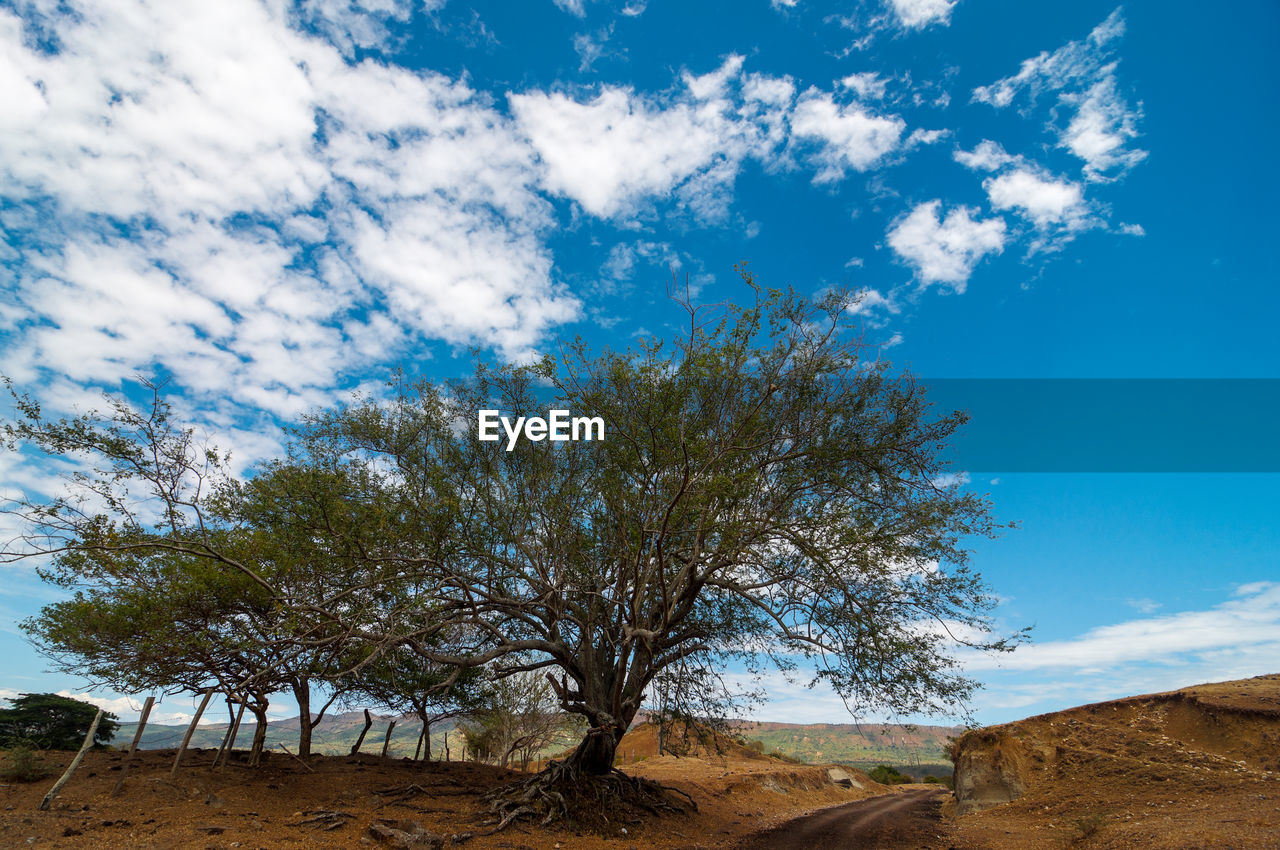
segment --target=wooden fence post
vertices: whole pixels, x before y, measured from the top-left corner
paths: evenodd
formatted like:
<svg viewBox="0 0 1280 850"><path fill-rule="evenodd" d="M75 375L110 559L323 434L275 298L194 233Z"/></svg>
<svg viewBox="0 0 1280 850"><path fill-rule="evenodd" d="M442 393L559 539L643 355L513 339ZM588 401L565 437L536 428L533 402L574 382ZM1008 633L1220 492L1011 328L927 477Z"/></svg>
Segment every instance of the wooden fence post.
<svg viewBox="0 0 1280 850"><path fill-rule="evenodd" d="M112 790L110 796L117 796L121 790L127 772L134 757L155 700L154 694L147 697L141 712L137 729L133 738L125 760L122 766L120 775Z"/></svg>
<svg viewBox="0 0 1280 850"><path fill-rule="evenodd" d="M351 749L350 754L353 756L357 754L367 733L372 725L372 718L369 710L364 708L365 724L357 740Z"/></svg>
<svg viewBox="0 0 1280 850"><path fill-rule="evenodd" d="M87 734L81 747L67 769L45 796L39 805L39 810L48 810L52 800L55 796L69 780L82 761L87 751L92 747L95 735L104 712L103 708L98 708L94 719L91 724Z"/></svg>
<svg viewBox="0 0 1280 850"><path fill-rule="evenodd" d="M386 759L392 732L397 722L393 719L389 723L385 736L381 752L381 758Z"/></svg>
<svg viewBox="0 0 1280 850"><path fill-rule="evenodd" d="M205 690L203 698L185 734L171 769L170 778L175 778L180 764L198 723L214 692L214 688L210 687Z"/></svg>

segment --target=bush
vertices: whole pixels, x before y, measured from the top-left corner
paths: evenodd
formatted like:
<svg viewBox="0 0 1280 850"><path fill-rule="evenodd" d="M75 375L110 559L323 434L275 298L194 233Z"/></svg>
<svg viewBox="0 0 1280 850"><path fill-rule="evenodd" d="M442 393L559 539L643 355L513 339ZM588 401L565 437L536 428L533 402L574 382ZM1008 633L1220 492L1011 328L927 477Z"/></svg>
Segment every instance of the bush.
<svg viewBox="0 0 1280 850"><path fill-rule="evenodd" d="M0 710L0 746L35 746L43 749L76 750L80 748L98 709L92 704L54 694L24 694L11 700L11 708ZM110 742L119 726L113 713L105 712L95 734L94 745L102 746Z"/></svg>
<svg viewBox="0 0 1280 850"><path fill-rule="evenodd" d="M903 774L894 768L886 765L879 765L868 772L868 776L875 782L885 785L890 785L911 783L914 780L908 776Z"/></svg>
<svg viewBox="0 0 1280 850"><path fill-rule="evenodd" d="M940 784L950 789L953 788L953 779L949 776L936 776L931 774L925 776L922 783L929 784Z"/></svg>
<svg viewBox="0 0 1280 850"><path fill-rule="evenodd" d="M47 776L49 772L44 761L29 744L19 744L12 747L8 752L4 766L0 770L0 778L10 781L23 782L34 782Z"/></svg>

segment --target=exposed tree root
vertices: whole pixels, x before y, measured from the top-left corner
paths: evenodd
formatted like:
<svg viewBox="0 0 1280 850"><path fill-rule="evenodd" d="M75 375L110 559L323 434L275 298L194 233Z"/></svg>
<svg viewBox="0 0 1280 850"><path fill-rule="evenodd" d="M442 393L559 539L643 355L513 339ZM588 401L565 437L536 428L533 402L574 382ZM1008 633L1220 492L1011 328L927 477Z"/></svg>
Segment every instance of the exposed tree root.
<svg viewBox="0 0 1280 850"><path fill-rule="evenodd" d="M643 812L648 814L681 813L698 810L695 801L685 792L642 778L630 776L615 769L604 775L585 774L569 761L554 761L541 772L519 782L490 791L481 798L490 804L490 810L498 819L495 827L486 834L493 834L522 819L537 820L543 825L562 819L582 824L603 826L608 823L607 812L625 817Z"/></svg>

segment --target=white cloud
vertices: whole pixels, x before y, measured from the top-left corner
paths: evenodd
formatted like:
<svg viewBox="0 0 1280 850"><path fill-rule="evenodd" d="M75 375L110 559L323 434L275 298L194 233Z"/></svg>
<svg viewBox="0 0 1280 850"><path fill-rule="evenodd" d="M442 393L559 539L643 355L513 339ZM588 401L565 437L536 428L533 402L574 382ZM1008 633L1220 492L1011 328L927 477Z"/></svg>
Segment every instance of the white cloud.
<svg viewBox="0 0 1280 850"><path fill-rule="evenodd" d="M0 10L0 75L8 93L0 110L0 192L17 206L5 216L19 259L5 369L25 383L51 383L56 375L109 386L136 373L169 373L191 394L288 416L326 400L352 371L387 360L417 339L492 344L510 358L525 358L548 329L577 315L579 304L554 283L544 237L552 225L551 208L537 192L534 155L499 113L461 84L428 72L413 73L371 61L350 65L331 43L296 32L281 12L248 0L191 6L79 0L64 15L43 21L60 43L57 52L39 51L23 41L22 22L13 12ZM299 14L383 15L399 13L382 0L354 4L310 3Z"/></svg>
<svg viewBox="0 0 1280 850"><path fill-rule="evenodd" d="M1138 136L1137 123L1141 116L1140 108L1130 107L1120 92L1116 76L1117 64L1112 58L1115 42L1125 33L1121 9L1116 9L1082 41L1073 41L1052 52L1044 52L1023 62L1018 73L973 90L973 100L1001 108L1009 106L1024 91L1032 105L1043 92L1057 94L1052 124L1058 136L1059 144L1084 162L1084 173L1088 179L1100 181L1116 178L1147 156L1145 151L1127 148L1128 143ZM1070 115L1064 126L1060 123L1062 115Z"/></svg>
<svg viewBox="0 0 1280 850"><path fill-rule="evenodd" d="M965 151L958 148L953 154L953 158L958 162L971 170L988 171L997 171L1008 165L1020 162L1020 158L1009 155L998 143L988 140L984 140L971 151Z"/></svg>
<svg viewBox="0 0 1280 850"><path fill-rule="evenodd" d="M972 671L992 669L1038 671L1053 669L1091 671L1109 671L1128 664L1186 665L1192 663L1204 665L1227 658L1240 662L1211 676L1216 679L1274 671L1274 659L1280 656L1280 583L1258 582L1238 587L1232 598L1210 609L1143 618L1096 628L1072 639L1034 643L1003 656L977 656L966 659L966 669ZM1270 667L1252 672L1258 659L1269 658Z"/></svg>
<svg viewBox="0 0 1280 850"><path fill-rule="evenodd" d="M860 171L873 167L898 147L906 124L901 118L876 116L857 104L837 105L830 93L811 89L797 100L791 79L744 72L742 56L730 56L716 69L703 75L683 74L683 89L662 95L644 95L626 87L604 86L586 101L564 92L526 92L509 96L514 120L542 161L541 185L547 192L572 199L593 216L620 219L634 218L664 198L704 219L723 218L735 180L744 162L754 159L771 169L797 150L816 168L815 182L835 181L849 169Z"/></svg>
<svg viewBox="0 0 1280 850"><path fill-rule="evenodd" d="M556 7L570 14L580 18L585 16L584 0L553 0Z"/></svg>
<svg viewBox="0 0 1280 850"><path fill-rule="evenodd" d="M950 21L950 16L956 0L889 0L889 5L902 26L912 29L918 29L937 24L947 25Z"/></svg>
<svg viewBox="0 0 1280 850"><path fill-rule="evenodd" d="M594 33L581 33L574 36L573 45L580 58L579 71L589 71L593 65L605 52L606 47L613 31L614 26L610 25Z"/></svg>
<svg viewBox="0 0 1280 850"><path fill-rule="evenodd" d="M888 80L873 72L861 72L848 75L840 80L843 86L852 90L862 99L883 99L886 95Z"/></svg>
<svg viewBox="0 0 1280 850"><path fill-rule="evenodd" d="M921 128L916 128L908 137L903 146L908 149L923 145L930 145L938 143L949 136L951 131L947 130L928 130Z"/></svg>
<svg viewBox="0 0 1280 850"><path fill-rule="evenodd" d="M1059 226L1074 230L1085 226L1088 208L1084 201L1082 188L1079 184L1068 181L1055 180L1036 173L1032 169L1019 168L988 179L983 182L993 208L999 210L1014 209L1029 219L1039 228Z"/></svg>
<svg viewBox="0 0 1280 850"><path fill-rule="evenodd" d="M1125 148L1128 141L1139 136L1136 127L1139 112L1129 109L1125 101L1118 93L1114 76L1108 75L1096 83L1083 95L1063 95L1063 101L1077 106L1077 111L1062 134L1062 144L1086 163L1086 172L1092 179L1099 179L1108 172L1123 173L1146 157L1146 151Z"/></svg>
<svg viewBox="0 0 1280 850"><path fill-rule="evenodd" d="M607 87L594 99L583 104L561 93L511 95L512 111L545 165L544 186L551 192L573 198L591 215L610 217L633 210L637 204L652 197L669 195L678 184L713 164L723 153L722 137L718 131L725 126L717 109L683 103L667 108L653 106L630 90Z"/></svg>
<svg viewBox="0 0 1280 850"><path fill-rule="evenodd" d="M956 292L963 292L976 265L986 254L1002 252L1005 242L1006 225L1002 218L976 219L976 210L963 206L952 209L944 219L940 219L941 200L932 200L918 205L907 215L892 225L888 232L888 245L913 267L922 283L949 283Z"/></svg>
<svg viewBox="0 0 1280 850"><path fill-rule="evenodd" d="M791 119L792 132L797 138L819 140L822 145L813 156L819 167L814 179L815 183L832 182L843 178L847 169L863 171L878 163L899 146L906 123L898 116L884 117L873 114L858 104L838 105L830 94L811 89L800 98Z"/></svg>
<svg viewBox="0 0 1280 850"><path fill-rule="evenodd" d="M982 181L992 208L998 210L1014 210L1035 227L1036 233L1031 243L1031 252L1051 248L1060 248L1079 233L1100 224L1092 206L1085 198L1083 185L1067 179L1055 178L1023 157L1010 155L996 142L984 140L972 150L957 149L952 155L955 160L971 170L996 173Z"/></svg>

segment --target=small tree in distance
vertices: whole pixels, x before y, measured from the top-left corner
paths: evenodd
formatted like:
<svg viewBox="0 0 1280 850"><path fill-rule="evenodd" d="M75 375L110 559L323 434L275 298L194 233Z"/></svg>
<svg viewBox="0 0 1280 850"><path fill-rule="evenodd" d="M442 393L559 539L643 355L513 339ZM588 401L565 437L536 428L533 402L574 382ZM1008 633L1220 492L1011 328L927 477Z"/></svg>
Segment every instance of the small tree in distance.
<svg viewBox="0 0 1280 850"><path fill-rule="evenodd" d="M0 747L11 747L24 745L57 750L76 750L81 746L98 709L92 704L55 694L23 694L10 700L11 706L0 710ZM106 711L95 732L94 746L104 746L110 742L119 727L117 715Z"/></svg>

